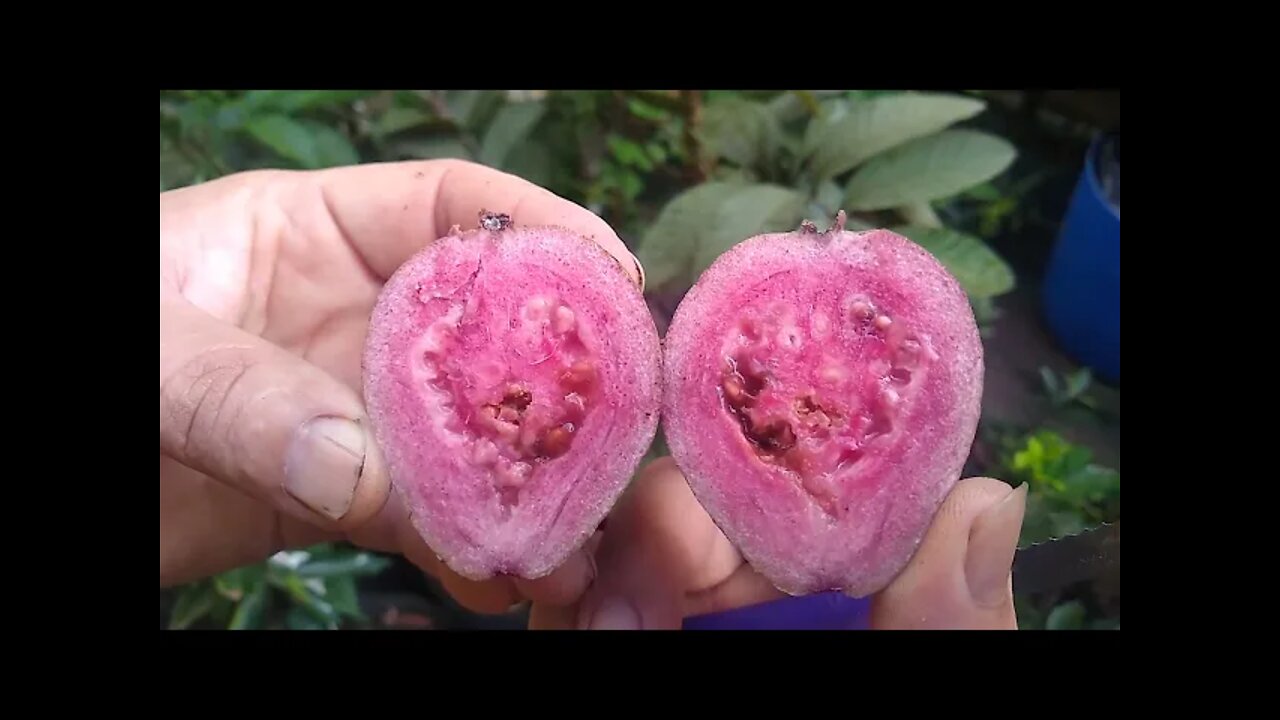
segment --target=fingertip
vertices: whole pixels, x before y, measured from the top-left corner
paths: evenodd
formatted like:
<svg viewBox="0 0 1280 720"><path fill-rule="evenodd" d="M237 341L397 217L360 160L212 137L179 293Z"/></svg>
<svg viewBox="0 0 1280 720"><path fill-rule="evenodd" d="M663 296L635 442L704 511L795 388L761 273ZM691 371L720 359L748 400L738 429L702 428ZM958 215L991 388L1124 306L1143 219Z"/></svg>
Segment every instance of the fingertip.
<svg viewBox="0 0 1280 720"><path fill-rule="evenodd" d="M594 561L585 547L573 553L562 565L545 577L533 579L514 579L514 586L519 594L531 600L536 604L547 604L555 606L568 606L578 601L586 592L595 576L596 570Z"/></svg>
<svg viewBox="0 0 1280 720"><path fill-rule="evenodd" d="M387 505L391 495L391 485L384 458L367 421L359 422L365 436L365 451L353 497L348 512L339 519L338 524L344 530L350 531L363 526L379 515Z"/></svg>

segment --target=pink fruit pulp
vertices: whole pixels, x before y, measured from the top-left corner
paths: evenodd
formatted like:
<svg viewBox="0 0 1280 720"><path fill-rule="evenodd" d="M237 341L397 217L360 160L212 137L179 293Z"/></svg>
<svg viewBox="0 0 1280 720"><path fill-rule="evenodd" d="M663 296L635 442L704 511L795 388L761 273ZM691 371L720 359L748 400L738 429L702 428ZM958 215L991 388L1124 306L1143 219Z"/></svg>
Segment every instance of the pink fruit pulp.
<svg viewBox="0 0 1280 720"><path fill-rule="evenodd" d="M698 499L754 568L790 595L837 589L861 597L883 589L909 561L939 505L959 477L976 433L983 386L983 348L968 298L951 274L924 249L891 231L845 232L842 220L829 232L819 233L810 225L798 232L767 234L744 241L717 259L682 301L665 338L664 431L671 451Z"/></svg>
<svg viewBox="0 0 1280 720"><path fill-rule="evenodd" d="M593 242L562 228L504 226L491 215L483 228L438 239L404 264L385 285L372 316L364 359L365 396L375 434L396 488L425 542L457 573L477 581L501 574L532 578L548 574L591 535L627 484L656 431L660 410L660 346L655 326L639 290L611 256Z"/></svg>

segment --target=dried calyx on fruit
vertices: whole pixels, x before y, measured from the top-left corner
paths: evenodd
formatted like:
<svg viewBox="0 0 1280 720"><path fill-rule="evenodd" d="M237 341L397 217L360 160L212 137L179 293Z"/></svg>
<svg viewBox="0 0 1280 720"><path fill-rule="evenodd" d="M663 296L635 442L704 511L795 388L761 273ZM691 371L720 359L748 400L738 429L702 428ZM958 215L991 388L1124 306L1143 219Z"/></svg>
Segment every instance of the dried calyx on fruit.
<svg viewBox="0 0 1280 720"><path fill-rule="evenodd" d="M755 568L788 594L835 590L862 597L882 589L908 562L943 499L959 477L976 432L983 386L983 348L968 298L954 277L926 250L889 230L846 231L843 210L825 232L807 220L796 232L763 234L738 243L706 270L678 307L665 340L664 432L671 451L701 503Z"/></svg>
<svg viewBox="0 0 1280 720"><path fill-rule="evenodd" d="M455 572L476 580L501 574L534 579L552 571L591 535L626 486L656 432L660 407L660 343L642 293L616 260L595 242L561 227L520 227L507 215L482 211L479 228L463 232L457 226L404 263L384 286L372 315L364 357L364 391L374 431L396 488L423 539Z"/></svg>

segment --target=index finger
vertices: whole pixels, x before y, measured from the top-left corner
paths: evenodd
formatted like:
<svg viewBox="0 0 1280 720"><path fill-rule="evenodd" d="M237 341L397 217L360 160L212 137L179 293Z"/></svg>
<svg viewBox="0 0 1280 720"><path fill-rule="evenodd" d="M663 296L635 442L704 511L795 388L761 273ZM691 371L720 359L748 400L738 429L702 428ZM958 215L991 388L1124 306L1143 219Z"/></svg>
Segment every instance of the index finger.
<svg viewBox="0 0 1280 720"><path fill-rule="evenodd" d="M509 214L515 223L526 225L559 225L595 241L614 257L637 285L643 289L643 272L637 259L603 219L581 206L517 176L464 160L444 159L436 160L367 164L324 170L319 174L323 198L335 222L376 274L385 279L421 248L448 233L455 224L465 229L476 227L481 210Z"/></svg>

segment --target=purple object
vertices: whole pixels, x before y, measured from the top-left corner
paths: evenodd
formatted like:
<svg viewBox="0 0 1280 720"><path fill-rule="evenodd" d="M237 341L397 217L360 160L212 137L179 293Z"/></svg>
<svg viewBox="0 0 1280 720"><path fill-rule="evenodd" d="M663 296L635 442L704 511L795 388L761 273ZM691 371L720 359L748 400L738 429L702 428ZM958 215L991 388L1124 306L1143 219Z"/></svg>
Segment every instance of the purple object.
<svg viewBox="0 0 1280 720"><path fill-rule="evenodd" d="M683 630L867 630L870 626L870 601L866 598L853 598L838 592L827 592L800 597L790 597L766 603L715 613L685 618Z"/></svg>

